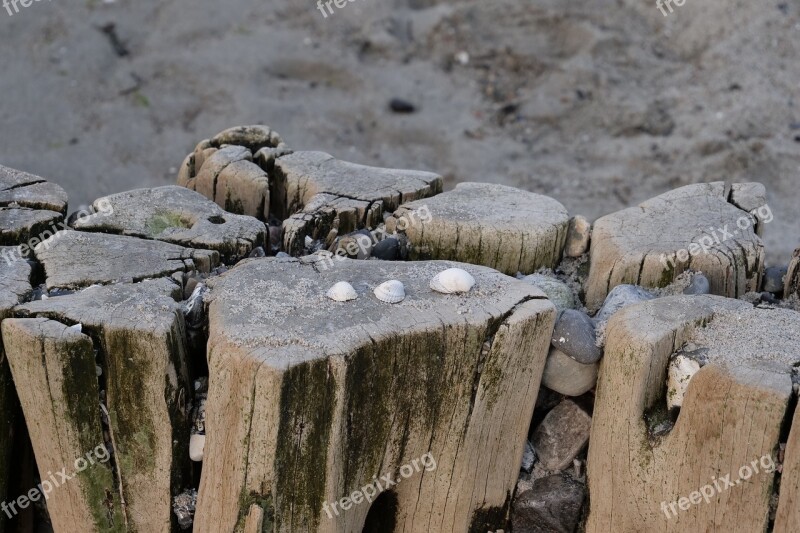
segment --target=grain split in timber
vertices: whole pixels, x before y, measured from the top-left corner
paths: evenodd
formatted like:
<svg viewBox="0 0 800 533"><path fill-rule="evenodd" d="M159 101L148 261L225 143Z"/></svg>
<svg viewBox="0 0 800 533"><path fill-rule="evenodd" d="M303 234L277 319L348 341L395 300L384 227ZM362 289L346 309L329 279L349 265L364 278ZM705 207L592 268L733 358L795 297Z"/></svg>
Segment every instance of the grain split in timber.
<svg viewBox="0 0 800 533"><path fill-rule="evenodd" d="M0 246L15 245L25 242L47 230L55 232L63 221L67 208L67 196L64 190L57 185L49 182L40 177L0 165Z"/></svg>
<svg viewBox="0 0 800 533"><path fill-rule="evenodd" d="M226 262L233 262L250 254L254 247L265 246L266 230L264 223L252 217L229 213L200 194L180 186L165 186L148 189L139 189L112 195L98 199L92 204L93 214L78 219L72 223L72 227L80 231L102 232L157 240L197 249L217 251Z"/></svg>
<svg viewBox="0 0 800 533"><path fill-rule="evenodd" d="M384 215L394 212L402 203L436 195L442 191L442 176L428 172L372 167L338 160L324 152L298 152L275 159L275 197L287 211L275 214L284 219L284 249L293 255L302 250L305 237L324 241L328 246L336 235L344 235L357 229L373 228L383 222Z"/></svg>
<svg viewBox="0 0 800 533"><path fill-rule="evenodd" d="M113 462L97 463L49 495L48 508L56 531L169 531L171 526L171 498L188 480L188 417L186 413L189 389L185 324L178 302L181 289L169 278L133 284L124 283L105 287L92 287L76 293L22 304L13 309L14 317L2 322L2 337L24 413L42 480L65 467L71 468L76 460L103 443L113 455ZM99 364L103 371L104 395L100 391L95 365ZM81 323L82 333L68 326ZM101 424L101 412L107 412L105 421Z"/></svg>
<svg viewBox="0 0 800 533"><path fill-rule="evenodd" d="M765 253L759 234L770 219L764 215L769 213L761 184L739 184L729 192L723 182L683 186L648 200L637 206L602 217L595 222L592 235L590 272L586 290L587 308L597 310L610 290L621 284L632 284L647 287L665 287L686 270L702 271L710 281L712 293L733 298L758 290L763 270ZM747 206L751 211L743 210L739 205Z"/></svg>
<svg viewBox="0 0 800 533"><path fill-rule="evenodd" d="M792 368L800 362L800 313L785 309L759 309L744 301L707 295L666 297L626 307L608 323L606 348L597 389L588 460L588 482L592 500L587 525L588 533L629 532L646 530L683 532L708 530L763 531L767 528L776 473L769 468L777 464L782 427L793 417ZM800 518L798 486L800 461L799 424L793 424L786 449L775 532L797 531ZM656 436L651 431L667 419L664 387L669 359L677 352L694 354L704 364L691 380L677 419L669 433ZM685 504L692 495L707 486L708 497ZM720 482L729 474L733 487ZM754 462L761 471L752 472Z"/></svg>
<svg viewBox="0 0 800 533"><path fill-rule="evenodd" d="M256 503L271 520L269 531L361 532L371 506L362 504L345 513L326 515L322 504L336 501L387 473L395 480L401 467L430 452L439 467L391 489L396 498L395 531L442 532L503 529L555 320L555 308L538 289L484 267L445 262L393 262L342 260L326 268L309 259L249 260L211 283L208 356L210 377L206 416L207 440L194 532L229 531L241 526ZM445 296L430 290L429 279L449 267L462 267L478 281L469 293ZM388 278L403 281L407 294L402 302L390 305L376 299L371 290ZM336 303L325 296L330 285L346 278L359 294L356 300ZM482 356L486 342L492 347Z"/></svg>

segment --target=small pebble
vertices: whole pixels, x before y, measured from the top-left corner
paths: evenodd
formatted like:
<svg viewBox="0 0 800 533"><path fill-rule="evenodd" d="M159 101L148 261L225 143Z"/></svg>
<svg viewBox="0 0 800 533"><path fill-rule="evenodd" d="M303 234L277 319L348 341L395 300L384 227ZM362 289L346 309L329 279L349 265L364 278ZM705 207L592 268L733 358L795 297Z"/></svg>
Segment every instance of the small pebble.
<svg viewBox="0 0 800 533"><path fill-rule="evenodd" d="M591 223L583 216L577 215L570 220L565 249L565 254L567 257L576 258L581 256L588 250L591 231Z"/></svg>
<svg viewBox="0 0 800 533"><path fill-rule="evenodd" d="M538 288L548 297L558 310L575 309L575 302L572 290L564 283L554 278L538 274L531 274L520 279Z"/></svg>
<svg viewBox="0 0 800 533"><path fill-rule="evenodd" d="M414 104L405 100L398 98L394 98L390 101L389 106L391 110L396 113L406 114L415 112L417 108Z"/></svg>
<svg viewBox="0 0 800 533"><path fill-rule="evenodd" d="M762 290L771 293L778 295L783 293L784 285L784 278L788 271L788 266L773 266L765 269Z"/></svg>
<svg viewBox="0 0 800 533"><path fill-rule="evenodd" d="M398 259L400 255L400 244L398 239L393 237L387 237L387 238L377 243L372 250L372 257L375 258L388 261L393 261Z"/></svg>
<svg viewBox="0 0 800 533"><path fill-rule="evenodd" d="M684 289L683 294L690 295L702 295L710 293L710 282L702 273L698 273L693 276L689 285Z"/></svg>
<svg viewBox="0 0 800 533"><path fill-rule="evenodd" d="M543 467L550 471L560 471L572 465L573 461L588 443L591 429L591 417L573 401L565 400L550 411L534 432L532 438L532 444Z"/></svg>
<svg viewBox="0 0 800 533"><path fill-rule="evenodd" d="M289 258L291 257L288 253L284 252L280 251L282 252L278 252L275 257L278 258Z"/></svg>
<svg viewBox="0 0 800 533"><path fill-rule="evenodd" d="M261 258L266 256L266 254L264 250L264 248L259 246L259 247L254 248L250 253L248 257L251 258Z"/></svg>
<svg viewBox="0 0 800 533"><path fill-rule="evenodd" d="M585 485L575 480L563 473L557 473L535 480L531 489L518 493L513 504L512 519L512 527L514 532L550 532L555 533L572 532L577 530L587 491Z"/></svg>
<svg viewBox="0 0 800 533"><path fill-rule="evenodd" d="M556 348L552 348L549 353L542 378L542 384L546 387L561 394L574 397L582 395L592 389L596 385L598 370L598 363L587 365L578 362L574 359Z"/></svg>
<svg viewBox="0 0 800 533"><path fill-rule="evenodd" d="M678 355L671 360L668 369L667 392L667 406L670 410L681 407L691 379L700 369L700 364L696 361L684 355Z"/></svg>
<svg viewBox="0 0 800 533"><path fill-rule="evenodd" d="M605 300L601 309L594 318L596 323L608 321L607 320L621 309L630 305L645 301L651 300L655 298L650 292L641 287L633 285L618 285L609 293Z"/></svg>
<svg viewBox="0 0 800 533"><path fill-rule="evenodd" d="M556 322L551 339L552 346L565 353L580 363L585 364L594 364L602 358L603 350L596 345L596 336L594 323L588 315L576 310L569 309L561 312Z"/></svg>

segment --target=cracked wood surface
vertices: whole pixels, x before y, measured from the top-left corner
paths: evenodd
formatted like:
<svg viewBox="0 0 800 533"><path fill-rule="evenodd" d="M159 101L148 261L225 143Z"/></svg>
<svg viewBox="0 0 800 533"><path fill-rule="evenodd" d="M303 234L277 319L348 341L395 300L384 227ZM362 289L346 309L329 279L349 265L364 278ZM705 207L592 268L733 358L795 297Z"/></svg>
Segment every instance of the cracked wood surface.
<svg viewBox="0 0 800 533"><path fill-rule="evenodd" d="M391 213L403 203L420 198L427 198L442 192L442 177L430 172L372 167L339 160L323 152L296 152L278 158L275 162L275 200L286 211L274 213L284 219L284 247L290 254L302 250L305 236L325 240L334 229L340 236L357 229L374 227L383 221L383 212Z"/></svg>
<svg viewBox="0 0 800 533"><path fill-rule="evenodd" d="M710 281L711 293L736 298L749 291L758 290L764 265L764 246L756 231L756 219L727 200L724 182L690 185L673 190L648 200L639 205L599 218L594 225L590 252L591 262L586 291L588 309L597 310L611 289L621 284L633 284L648 287L664 287L686 270L702 271ZM739 186L734 195L744 206L757 203L752 192L748 197ZM745 228L736 225L739 220L750 221Z"/></svg>
<svg viewBox="0 0 800 533"><path fill-rule="evenodd" d="M254 503L262 507L264 519L279 532L361 532L370 504L364 504L329 519L322 503L336 501L386 473L397 478L399 467L431 452L439 467L433 472L422 471L393 488L398 500L395 531L445 532L501 528L514 486L555 318L555 309L538 289L483 267L462 264L477 280L476 286L466 295L442 295L431 291L427 283L439 271L459 264L446 262L333 261L259 259L246 261L211 282L209 360L210 385L206 416L207 441L194 531L228 531L252 521ZM405 283L407 298L395 306L376 300L371 289L393 277ZM328 288L341 279L352 283L359 295L358 300L340 304L324 297Z"/></svg>
<svg viewBox="0 0 800 533"><path fill-rule="evenodd" d="M729 473L734 481L739 477L739 469L768 454L775 460L781 430L792 394L791 366L800 360L800 314L788 310L756 309L746 302L713 296L679 296L658 299L625 308L612 318L608 326L608 338L598 382L588 458L588 484L592 501L586 529L590 533L649 531L763 531L767 527L769 506L775 474L762 471L743 483L725 491L716 491L710 501L692 505L687 510L665 511L660 503L672 504ZM650 437L644 414L666 407L665 392L666 369L670 356L687 342L709 360L692 379L674 428L664 437Z"/></svg>
<svg viewBox="0 0 800 533"><path fill-rule="evenodd" d="M171 497L187 486L189 422L187 408L191 392L188 376L184 318L175 299L182 291L167 278L139 283L88 288L78 293L22 304L13 310L17 318L3 321L3 336L35 448L39 469L59 470L103 442L99 421L98 380L95 376L95 349L99 354L98 363L102 366L115 460L122 486L114 484L113 528L108 515L98 516L98 508L104 506L105 488L81 485L78 495L56 489L56 497L75 513L54 516L54 531L171 531ZM102 471L87 470L87 483L106 482ZM65 327L74 323L82 323L83 335ZM83 528L89 519L102 526ZM88 507L89 517L81 509Z"/></svg>
<svg viewBox="0 0 800 533"><path fill-rule="evenodd" d="M95 377L95 357L91 339L61 323L43 318L31 319L11 319L2 322L3 337L33 446L41 480L55 479L60 484L48 494L47 508L55 532L82 531L125 531L125 516L119 493L114 483L111 463L98 460L78 475L74 462L104 442L100 418L98 381Z"/></svg>
<svg viewBox="0 0 800 533"><path fill-rule="evenodd" d="M207 273L219 263L219 255L216 251L191 249L166 242L116 235L68 230L57 233L37 245L34 250L35 257L43 264L47 276L46 283L48 289L59 288L73 289L96 284L106 284L124 281L140 281L144 279L169 276L174 273L196 270Z"/></svg>
<svg viewBox="0 0 800 533"><path fill-rule="evenodd" d="M232 262L249 254L254 247L264 246L266 231L264 223L252 217L229 213L200 194L181 186L166 186L156 188L132 190L97 199L93 204L94 215L76 220L73 224L74 229L83 231L104 232L157 240L192 248L218 251L222 257Z"/></svg>
<svg viewBox="0 0 800 533"><path fill-rule="evenodd" d="M194 151L185 158L178 172L178 185L197 191L231 213L248 215L266 222L270 213L270 181L267 171L271 171L274 158L289 151L276 132L263 125L233 127L198 143Z"/></svg>
<svg viewBox="0 0 800 533"><path fill-rule="evenodd" d="M47 229L54 231L63 220L67 207L67 195L62 188L37 176L0 165L0 245L18 245L38 236Z"/></svg>
<svg viewBox="0 0 800 533"><path fill-rule="evenodd" d="M561 259L569 224L569 216L566 209L557 201L545 196L502 185L478 183L461 183L453 190L434 197L407 203L400 207L387 222L387 230L406 234L409 242L409 257L414 260L439 259L452 260L492 267L511 276L519 272L529 274L542 267L555 268Z"/></svg>

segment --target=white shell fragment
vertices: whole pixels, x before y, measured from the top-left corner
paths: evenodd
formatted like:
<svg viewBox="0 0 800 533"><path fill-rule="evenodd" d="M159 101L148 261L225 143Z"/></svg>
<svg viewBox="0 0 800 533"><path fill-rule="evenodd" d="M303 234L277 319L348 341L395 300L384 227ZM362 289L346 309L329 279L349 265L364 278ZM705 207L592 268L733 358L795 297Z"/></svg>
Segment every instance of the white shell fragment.
<svg viewBox="0 0 800 533"><path fill-rule="evenodd" d="M464 270L459 268L452 268L443 271L438 274L431 280L430 285L432 290L445 294L463 293L469 291L475 284L475 280L473 276Z"/></svg>
<svg viewBox="0 0 800 533"><path fill-rule="evenodd" d="M202 462L204 457L205 435L197 434L192 434L190 438L189 449L189 455L191 460L195 462Z"/></svg>
<svg viewBox="0 0 800 533"><path fill-rule="evenodd" d="M405 297L405 292L404 285L399 280L390 280L385 282L374 289L375 296L381 301L394 304L402 301Z"/></svg>
<svg viewBox="0 0 800 533"><path fill-rule="evenodd" d="M327 291L326 296L330 299L339 302L344 302L357 299L358 295L357 293L351 284L347 282L338 282Z"/></svg>
<svg viewBox="0 0 800 533"><path fill-rule="evenodd" d="M668 368L667 393L667 405L668 409L678 408L681 407L690 381L694 374L700 370L700 364L696 361L688 357L681 355L677 355L670 363Z"/></svg>
<svg viewBox="0 0 800 533"><path fill-rule="evenodd" d="M74 325L68 327L68 329L76 331L79 333L82 333L82 324L80 323L78 323Z"/></svg>

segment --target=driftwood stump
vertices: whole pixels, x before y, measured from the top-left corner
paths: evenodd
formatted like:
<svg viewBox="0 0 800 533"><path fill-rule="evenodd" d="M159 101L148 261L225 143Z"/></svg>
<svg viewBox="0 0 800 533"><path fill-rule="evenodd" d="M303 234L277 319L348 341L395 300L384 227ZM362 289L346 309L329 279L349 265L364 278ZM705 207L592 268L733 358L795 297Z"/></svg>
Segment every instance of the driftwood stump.
<svg viewBox="0 0 800 533"><path fill-rule="evenodd" d="M171 531L171 499L187 481L189 425L187 407L191 391L188 383L184 321L175 299L181 290L169 279L92 288L73 294L22 304L14 309L15 317L2 321L3 340L33 444L42 481L64 468L73 473L75 461L104 444L112 454L110 462L93 465L51 493L48 503L55 531ZM101 423L101 416L106 416L106 428ZM103 371L98 378L96 366Z"/></svg>
<svg viewBox="0 0 800 533"><path fill-rule="evenodd" d="M245 257L256 247L266 245L266 228L263 223L252 217L233 214L227 212L200 194L179 186L167 186L149 189L138 189L101 198L92 203L93 214L76 220L72 225L76 230L109 233L162 241L197 249L217 251L223 259L229 262Z"/></svg>
<svg viewBox="0 0 800 533"><path fill-rule="evenodd" d="M361 532L369 513L377 513L385 530L420 532L484 531L504 528L555 317L555 309L537 289L485 268L459 265L473 274L478 283L468 294L447 296L430 291L428 280L453 262L393 263L345 260L335 261L250 260L211 282L209 360L210 386L206 415L207 442L194 532L250 530L253 521L263 521L265 531ZM434 471L419 471L372 501L337 509L332 505L383 476L395 480L427 453L438 463ZM406 299L394 305L378 301L371 290L388 279L400 279L406 286ZM358 299L340 304L324 297L327 289L342 279L350 282L358 292Z"/></svg>
<svg viewBox="0 0 800 533"><path fill-rule="evenodd" d="M746 302L711 296L662 298L628 307L610 319L607 342L597 389L588 460L588 477L591 500L587 531L593 533L647 531L764 531L768 522L782 424L794 414L788 411L792 394L791 366L800 362L800 314L788 310L756 309ZM670 415L666 412L665 383L668 359L678 351L705 364L691 379L675 425L669 430ZM793 464L786 493L781 492L782 523L796 523L800 509L797 505L797 425L793 426L793 449L787 453L787 464Z"/></svg>
<svg viewBox="0 0 800 533"><path fill-rule="evenodd" d="M453 260L492 267L511 276L519 272L529 274L542 267L554 268L560 262L568 231L570 218L565 208L557 201L545 196L501 185L478 183L459 183L454 190L436 196L403 204L387 222L387 230L405 235L408 240L409 257L414 260L437 259Z"/></svg>
<svg viewBox="0 0 800 533"><path fill-rule="evenodd" d="M305 237L323 240L329 245L337 235L341 235L363 228L373 228L383 221L384 213L391 213L403 203L420 198L426 198L440 193L442 189L442 176L427 172L370 167L338 160L323 152L297 152L276 159L275 164L273 196L286 211L275 213L284 219L284 249L293 255L303 250Z"/></svg>
<svg viewBox="0 0 800 533"><path fill-rule="evenodd" d="M764 263L764 248L758 233L767 219L767 206L751 194L746 196L741 187L736 188L739 205L754 206L752 214L731 203L723 182L684 186L648 200L638 206L599 218L594 225L590 252L591 264L586 290L587 308L597 310L611 289L621 284L633 284L648 287L664 287L686 270L702 271L710 281L712 294L735 297L759 289Z"/></svg>
<svg viewBox="0 0 800 533"><path fill-rule="evenodd" d="M200 193L231 213L249 215L266 221L270 214L270 181L267 173L271 168L276 155L288 152L279 135L267 126L255 125L231 128L198 143L194 151L185 158L178 172L178 184Z"/></svg>

